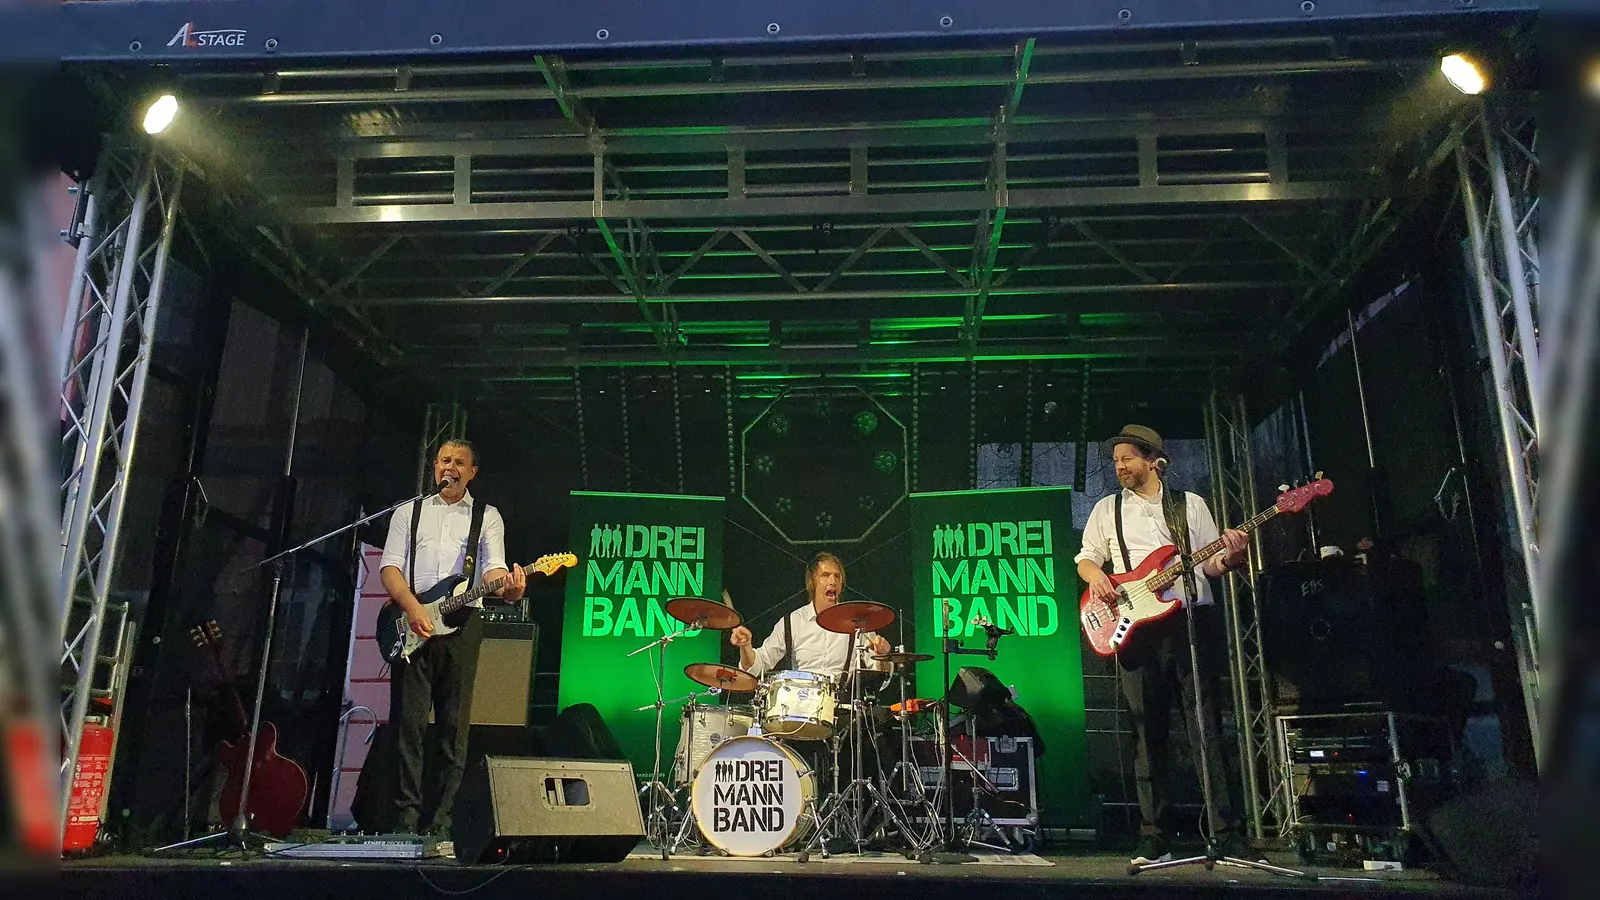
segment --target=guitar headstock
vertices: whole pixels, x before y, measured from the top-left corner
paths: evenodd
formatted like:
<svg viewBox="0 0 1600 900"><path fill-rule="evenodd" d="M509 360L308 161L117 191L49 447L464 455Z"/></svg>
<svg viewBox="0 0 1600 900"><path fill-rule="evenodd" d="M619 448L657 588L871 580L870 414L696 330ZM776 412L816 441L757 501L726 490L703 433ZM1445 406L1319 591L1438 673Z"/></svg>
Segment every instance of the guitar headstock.
<svg viewBox="0 0 1600 900"><path fill-rule="evenodd" d="M579 560L575 554L568 552L543 555L527 568L548 576L553 574L562 569L575 566Z"/></svg>
<svg viewBox="0 0 1600 900"><path fill-rule="evenodd" d="M221 643L223 634L220 625L214 620L209 620L202 624L194 626L190 629L191 641L198 647L215 647Z"/></svg>
<svg viewBox="0 0 1600 900"><path fill-rule="evenodd" d="M1279 495L1275 505L1280 513L1296 513L1301 511L1317 497L1326 496L1333 492L1333 482L1325 478L1319 478L1305 485L1288 490Z"/></svg>

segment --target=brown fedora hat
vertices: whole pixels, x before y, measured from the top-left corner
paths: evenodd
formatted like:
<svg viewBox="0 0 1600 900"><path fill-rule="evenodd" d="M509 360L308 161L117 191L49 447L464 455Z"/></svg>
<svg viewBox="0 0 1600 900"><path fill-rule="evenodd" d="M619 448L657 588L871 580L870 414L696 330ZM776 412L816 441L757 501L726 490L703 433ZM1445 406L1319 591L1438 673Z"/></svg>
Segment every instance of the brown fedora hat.
<svg viewBox="0 0 1600 900"><path fill-rule="evenodd" d="M1108 439L1104 443L1105 448L1110 452L1117 444L1128 443L1137 446L1160 457L1166 457L1161 437L1156 431L1146 426L1134 424L1128 424L1118 434Z"/></svg>

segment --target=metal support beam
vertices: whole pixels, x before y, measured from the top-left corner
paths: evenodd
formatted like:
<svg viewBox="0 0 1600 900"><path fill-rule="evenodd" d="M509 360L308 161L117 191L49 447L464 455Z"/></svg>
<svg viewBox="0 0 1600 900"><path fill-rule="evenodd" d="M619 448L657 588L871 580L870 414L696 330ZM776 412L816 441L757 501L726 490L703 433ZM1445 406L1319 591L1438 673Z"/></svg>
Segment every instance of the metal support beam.
<svg viewBox="0 0 1600 900"><path fill-rule="evenodd" d="M1241 780L1247 826L1256 840L1279 836L1274 831L1287 826L1282 808L1279 750L1274 737L1275 695L1261 635L1257 575L1263 554L1259 530L1252 537L1253 547L1247 568L1230 572L1223 580L1223 598L1234 718L1238 732ZM1213 391L1204 409L1212 479L1212 503L1218 523L1243 522L1258 512L1249 423L1242 395L1224 397Z"/></svg>
<svg viewBox="0 0 1600 900"><path fill-rule="evenodd" d="M1538 257L1526 250L1533 242L1523 238L1523 229L1533 229L1538 157L1520 153L1523 172L1516 182L1530 192L1512 198L1503 155L1498 148L1506 124L1493 108L1485 108L1474 126L1481 132L1484 158L1475 158L1467 141L1457 146L1455 157L1466 222L1470 268L1476 287L1479 325L1483 330L1490 366L1492 402L1498 416L1507 481L1516 525L1516 543L1526 577L1526 597L1512 587L1510 620L1536 761L1541 761L1539 624L1543 617L1538 528L1540 443L1537 378L1539 351L1533 325L1537 312ZM1486 193L1492 200L1487 210L1479 200ZM1537 146L1535 130L1528 146Z"/></svg>
<svg viewBox="0 0 1600 900"><path fill-rule="evenodd" d="M69 465L62 487L61 564L57 595L60 612L64 690L60 718L65 747L62 755L60 809L65 828L72 777L76 769L83 726L102 665L117 659L107 649L105 624L115 605L110 600L126 495L170 246L178 216L183 173L146 150L130 165L117 151L106 151L93 186L105 231L88 239L94 242L68 298L78 303L66 312L70 351L60 394L66 432L62 439L62 457Z"/></svg>
<svg viewBox="0 0 1600 900"><path fill-rule="evenodd" d="M434 454L446 438L463 438L467 436L467 411L455 400L447 404L439 403L430 403L425 406L418 451L417 490L420 492L434 488L433 471Z"/></svg>

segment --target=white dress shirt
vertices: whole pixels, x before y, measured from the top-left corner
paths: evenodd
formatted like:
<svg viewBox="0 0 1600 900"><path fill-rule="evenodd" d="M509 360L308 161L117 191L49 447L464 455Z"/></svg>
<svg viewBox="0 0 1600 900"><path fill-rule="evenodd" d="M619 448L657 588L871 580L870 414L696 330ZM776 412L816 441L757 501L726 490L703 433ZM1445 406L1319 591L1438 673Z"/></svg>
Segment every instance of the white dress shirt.
<svg viewBox="0 0 1600 900"><path fill-rule="evenodd" d="M419 596L448 576L460 573L464 566L474 500L469 490L457 503L449 503L436 494L424 500L416 539L415 580L412 589ZM504 524L495 506L488 505L485 509L480 533L474 584L482 583L484 574L498 568L507 568L504 552ZM408 503L392 512L380 568L395 567L405 577L411 577L408 558L413 505ZM480 599L471 605L480 608L484 605Z"/></svg>
<svg viewBox="0 0 1600 900"><path fill-rule="evenodd" d="M817 613L812 602L788 614L796 650L791 661L792 669L839 677L844 673L849 662L852 635L833 632L821 628L817 623ZM755 650L755 663L747 670L758 678L774 670L785 654L786 641L783 623L781 618L769 636L759 649ZM861 647L867 647L876 633L862 632ZM862 668L880 668L875 661L867 660L873 664Z"/></svg>
<svg viewBox="0 0 1600 900"><path fill-rule="evenodd" d="M1165 489L1152 500L1145 500L1132 490L1123 488L1123 527L1130 559L1136 569L1152 551L1175 543L1161 507ZM1075 557L1075 562L1087 559L1102 567L1110 560L1117 575L1126 571L1116 537L1116 495L1108 495L1095 504L1083 530L1082 549ZM1191 549L1198 549L1218 539L1220 532L1204 499L1191 491L1186 493L1186 514ZM1213 603L1208 579L1197 571L1196 579L1199 597L1196 605L1205 606ZM1179 578L1175 585L1179 598L1187 598L1185 579Z"/></svg>

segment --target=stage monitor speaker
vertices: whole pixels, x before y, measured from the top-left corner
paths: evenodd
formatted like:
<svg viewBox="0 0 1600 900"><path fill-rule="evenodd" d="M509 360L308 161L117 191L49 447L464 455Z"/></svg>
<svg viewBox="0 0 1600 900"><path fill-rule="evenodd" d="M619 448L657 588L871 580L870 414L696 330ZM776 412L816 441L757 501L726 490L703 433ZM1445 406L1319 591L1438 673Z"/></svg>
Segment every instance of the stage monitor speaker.
<svg viewBox="0 0 1600 900"><path fill-rule="evenodd" d="M1403 559L1374 557L1369 563L1344 556L1294 562L1264 571L1259 581L1264 649L1282 701L1298 703L1299 712L1336 711L1352 705L1378 704L1389 709L1410 710L1430 692L1432 674L1419 569Z"/></svg>
<svg viewBox="0 0 1600 900"><path fill-rule="evenodd" d="M547 751L550 755L568 758L591 760L622 760L627 758L597 708L590 704L574 704L563 709L551 725L546 728L545 737Z"/></svg>
<svg viewBox="0 0 1600 900"><path fill-rule="evenodd" d="M1504 779L1444 804L1427 816L1420 831L1424 842L1450 875L1470 884L1506 887L1529 887L1538 884L1540 861L1540 798L1538 782Z"/></svg>
<svg viewBox="0 0 1600 900"><path fill-rule="evenodd" d="M625 859L644 837L644 826L631 763L563 759L489 757L468 768L454 810L453 837L458 860L469 863L590 862L617 862Z"/></svg>

